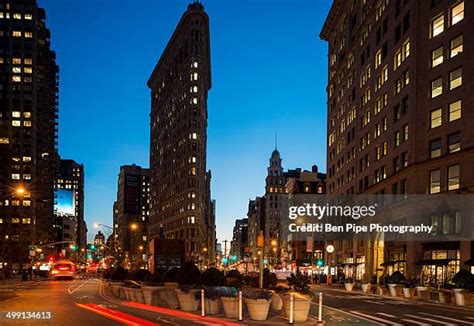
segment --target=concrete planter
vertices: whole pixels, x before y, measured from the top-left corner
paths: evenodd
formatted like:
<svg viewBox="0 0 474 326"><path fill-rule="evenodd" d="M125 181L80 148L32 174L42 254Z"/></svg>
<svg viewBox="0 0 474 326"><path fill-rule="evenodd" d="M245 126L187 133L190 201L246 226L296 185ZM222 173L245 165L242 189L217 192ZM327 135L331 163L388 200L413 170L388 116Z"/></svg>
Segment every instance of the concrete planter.
<svg viewBox="0 0 474 326"><path fill-rule="evenodd" d="M116 283L111 283L111 288L113 295L117 298L119 298L119 292L122 285L121 281Z"/></svg>
<svg viewBox="0 0 474 326"><path fill-rule="evenodd" d="M415 288L403 288L403 294L404 298L405 298L409 299L414 297Z"/></svg>
<svg viewBox="0 0 474 326"><path fill-rule="evenodd" d="M191 311L196 311L198 308L199 302L200 301L195 298L195 293L199 290L191 290L187 293L185 293L179 289L175 289L178 299L180 307L181 310L190 312Z"/></svg>
<svg viewBox="0 0 474 326"><path fill-rule="evenodd" d="M216 315L214 314L219 314L221 309L221 301L218 297L217 299L205 299L205 313L207 314Z"/></svg>
<svg viewBox="0 0 474 326"><path fill-rule="evenodd" d="M123 285L120 289L122 294L122 298L120 298L128 301L129 301L133 300L131 299L131 295L130 288L126 287L123 287Z"/></svg>
<svg viewBox="0 0 474 326"><path fill-rule="evenodd" d="M163 287L165 286L142 286L141 291L142 289L142 294L144 299L144 303L150 305L157 305L158 299L158 291L165 288Z"/></svg>
<svg viewBox="0 0 474 326"><path fill-rule="evenodd" d="M294 305L293 318L294 322L306 322L309 314L311 303L310 298L297 293L294 293ZM286 317L290 318L290 307L291 299L289 293L283 297L283 307Z"/></svg>
<svg viewBox="0 0 474 326"><path fill-rule="evenodd" d="M402 286L398 284L388 284L389 292L390 290L390 295L394 297L400 297L402 294Z"/></svg>
<svg viewBox="0 0 474 326"><path fill-rule="evenodd" d="M465 306L470 304L472 295L471 292L463 289L453 289L454 297L455 304L459 306Z"/></svg>
<svg viewBox="0 0 474 326"><path fill-rule="evenodd" d="M221 297L221 299L226 317L229 318L238 318L238 305L239 299L236 297Z"/></svg>
<svg viewBox="0 0 474 326"><path fill-rule="evenodd" d="M424 301L429 301L430 299L430 295L429 288L424 286L418 286L417 288L416 286L416 291L418 299Z"/></svg>
<svg viewBox="0 0 474 326"><path fill-rule="evenodd" d="M253 320L259 321L263 321L267 319L268 314L270 305L270 300L262 299L251 299L245 298L245 302L247 306L250 317Z"/></svg>
<svg viewBox="0 0 474 326"><path fill-rule="evenodd" d="M177 295L174 289L165 288L162 290L158 291L158 300L157 304L165 306L172 309L178 309L179 307L179 303Z"/></svg>
<svg viewBox="0 0 474 326"><path fill-rule="evenodd" d="M278 294L276 292L272 291L271 302L271 306L272 310L277 311L281 311L283 307L283 301L282 297Z"/></svg>
<svg viewBox="0 0 474 326"><path fill-rule="evenodd" d="M369 293L371 288L371 284L369 283L365 283L361 285L362 291L364 293Z"/></svg>
<svg viewBox="0 0 474 326"><path fill-rule="evenodd" d="M442 303L451 303L451 291L447 290L441 290L438 292L439 302Z"/></svg>
<svg viewBox="0 0 474 326"><path fill-rule="evenodd" d="M177 284L179 283L173 282L165 282L164 284L165 288L170 289L177 289L179 285Z"/></svg>
<svg viewBox="0 0 474 326"><path fill-rule="evenodd" d="M346 291L350 292L354 290L353 289L355 285L355 283L345 283L344 286Z"/></svg>
<svg viewBox="0 0 474 326"><path fill-rule="evenodd" d="M139 287L138 289L134 288L130 288L129 290L131 294L130 297L132 298L129 300L141 303L145 303L143 296L142 290Z"/></svg>

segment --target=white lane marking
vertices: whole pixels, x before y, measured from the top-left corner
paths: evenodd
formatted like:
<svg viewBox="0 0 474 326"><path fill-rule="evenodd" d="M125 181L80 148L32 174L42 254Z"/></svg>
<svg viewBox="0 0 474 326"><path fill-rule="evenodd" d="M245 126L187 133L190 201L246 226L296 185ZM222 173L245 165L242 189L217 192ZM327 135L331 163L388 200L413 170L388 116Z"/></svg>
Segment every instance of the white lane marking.
<svg viewBox="0 0 474 326"><path fill-rule="evenodd" d="M402 324L396 323L389 320L384 319L370 315L366 314L356 311L349 311L352 313L358 316L362 316L370 320L371 319L380 322L385 325L391 325L398 326L402 326Z"/></svg>
<svg viewBox="0 0 474 326"><path fill-rule="evenodd" d="M71 289L74 285L74 284L69 287L68 290L69 294L73 294L74 293L86 284L89 280L86 280L83 282L78 286L75 289L71 290Z"/></svg>
<svg viewBox="0 0 474 326"><path fill-rule="evenodd" d="M375 313L377 314L385 317L393 318L397 318L396 316L385 313L379 312Z"/></svg>
<svg viewBox="0 0 474 326"><path fill-rule="evenodd" d="M374 301L368 300L364 300L364 302L375 304L380 305L385 305L385 303L381 302Z"/></svg>
<svg viewBox="0 0 474 326"><path fill-rule="evenodd" d="M409 319L400 319L403 321L414 324L419 325L428 326L431 324L424 323Z"/></svg>
<svg viewBox="0 0 474 326"><path fill-rule="evenodd" d="M469 322L453 318L443 316L439 315L429 314L430 313L418 312L421 314L444 319L452 321L459 323L467 324L472 326L472 322Z"/></svg>
<svg viewBox="0 0 474 326"><path fill-rule="evenodd" d="M467 319L474 320L474 317L466 317Z"/></svg>
<svg viewBox="0 0 474 326"><path fill-rule="evenodd" d="M370 320L364 317L356 315L344 310L329 306L323 304L323 307L330 309L331 309L338 312L352 317L369 321L373 323L376 323L372 320ZM318 303L312 302L311 303L311 304L318 305ZM380 324L378 325L382 325L384 324Z"/></svg>
<svg viewBox="0 0 474 326"><path fill-rule="evenodd" d="M417 316L412 315L408 314L405 314L405 316L412 318L414 318L429 321L435 323L441 324L443 325L454 326L455 324L446 323L442 321L428 318Z"/></svg>

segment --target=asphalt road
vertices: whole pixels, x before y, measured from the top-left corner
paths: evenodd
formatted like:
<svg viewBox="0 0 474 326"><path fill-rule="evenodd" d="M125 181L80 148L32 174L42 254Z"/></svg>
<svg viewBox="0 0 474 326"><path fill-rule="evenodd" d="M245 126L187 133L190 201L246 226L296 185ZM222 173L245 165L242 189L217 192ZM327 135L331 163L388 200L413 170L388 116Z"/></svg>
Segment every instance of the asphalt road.
<svg viewBox="0 0 474 326"><path fill-rule="evenodd" d="M77 279L75 280L46 280L17 285L6 285L0 287L0 325L7 325L11 324L18 325L69 325L91 326L98 325L102 326L127 324L144 325L148 323L152 325L192 325L203 324L189 319L146 311L122 305L118 302L112 301L101 293L100 280L92 279ZM51 319L34 319L30 316L23 316L19 319L10 319L5 316L9 312L42 312L45 318L47 313L51 313ZM115 316L114 321L109 316Z"/></svg>
<svg viewBox="0 0 474 326"><path fill-rule="evenodd" d="M422 302L396 299L377 296L363 295L360 293L345 292L342 288L335 289L325 286L316 286L314 290L323 292L325 305L364 319L378 324L389 325L474 325L474 309L471 307L467 308L443 304L426 303Z"/></svg>

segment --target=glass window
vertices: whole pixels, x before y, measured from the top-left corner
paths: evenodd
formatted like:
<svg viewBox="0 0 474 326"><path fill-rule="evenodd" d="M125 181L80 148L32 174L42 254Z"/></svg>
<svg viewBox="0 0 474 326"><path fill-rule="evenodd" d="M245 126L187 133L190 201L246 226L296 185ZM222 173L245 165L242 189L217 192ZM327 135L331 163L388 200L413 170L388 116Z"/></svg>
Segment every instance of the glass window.
<svg viewBox="0 0 474 326"><path fill-rule="evenodd" d="M458 165L454 165L449 167L448 168L448 190L452 190L459 189L460 177L459 179L460 166Z"/></svg>
<svg viewBox="0 0 474 326"><path fill-rule="evenodd" d="M450 42L450 56L451 58L463 52L463 35L461 35L457 37Z"/></svg>
<svg viewBox="0 0 474 326"><path fill-rule="evenodd" d="M460 132L448 135L448 151L449 153L453 153L461 150L460 139Z"/></svg>
<svg viewBox="0 0 474 326"><path fill-rule="evenodd" d="M26 20L32 20L32 14L25 14L24 17Z"/></svg>
<svg viewBox="0 0 474 326"><path fill-rule="evenodd" d="M441 155L441 139L436 139L432 141L431 141L429 145L430 153L430 158L434 158L442 156Z"/></svg>
<svg viewBox="0 0 474 326"><path fill-rule="evenodd" d="M462 101L460 100L454 102L449 104L449 120L450 122L461 118L462 105Z"/></svg>
<svg viewBox="0 0 474 326"><path fill-rule="evenodd" d="M435 37L440 34L444 31L444 15L440 15L432 20L431 23L431 37Z"/></svg>
<svg viewBox="0 0 474 326"><path fill-rule="evenodd" d="M443 63L443 47L440 47L432 51L432 67L435 67L442 63Z"/></svg>
<svg viewBox="0 0 474 326"><path fill-rule="evenodd" d="M457 69L457 70L450 72L450 90L451 90L458 87L462 85L462 68Z"/></svg>
<svg viewBox="0 0 474 326"><path fill-rule="evenodd" d="M439 78L431 82L431 97L434 98L442 94L443 92L443 82L442 78Z"/></svg>
<svg viewBox="0 0 474 326"><path fill-rule="evenodd" d="M437 170L430 171L430 185L429 192L430 194L439 193L440 191L440 171L439 169Z"/></svg>
<svg viewBox="0 0 474 326"><path fill-rule="evenodd" d="M440 108L441 109L437 109L430 112L430 128L435 128L442 125L442 109Z"/></svg>
<svg viewBox="0 0 474 326"><path fill-rule="evenodd" d="M458 4L451 9L451 25L454 25L463 20L464 16L464 1L462 1L462 2Z"/></svg>
<svg viewBox="0 0 474 326"><path fill-rule="evenodd" d="M21 114L19 111L13 111L12 113L12 117L16 118L20 118Z"/></svg>
<svg viewBox="0 0 474 326"><path fill-rule="evenodd" d="M12 120L12 126L15 127L20 127L21 125L21 121L19 120Z"/></svg>
<svg viewBox="0 0 474 326"><path fill-rule="evenodd" d="M13 31L12 34L13 37L21 37L22 33L21 31Z"/></svg>

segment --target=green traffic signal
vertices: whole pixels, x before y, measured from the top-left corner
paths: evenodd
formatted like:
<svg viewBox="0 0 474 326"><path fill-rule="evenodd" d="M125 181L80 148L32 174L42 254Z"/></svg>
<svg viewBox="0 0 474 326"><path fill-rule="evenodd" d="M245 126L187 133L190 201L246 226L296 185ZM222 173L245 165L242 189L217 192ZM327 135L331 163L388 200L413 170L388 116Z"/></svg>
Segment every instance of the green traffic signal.
<svg viewBox="0 0 474 326"><path fill-rule="evenodd" d="M320 267L324 266L324 261L322 259L318 259L316 262L316 264L319 268Z"/></svg>

